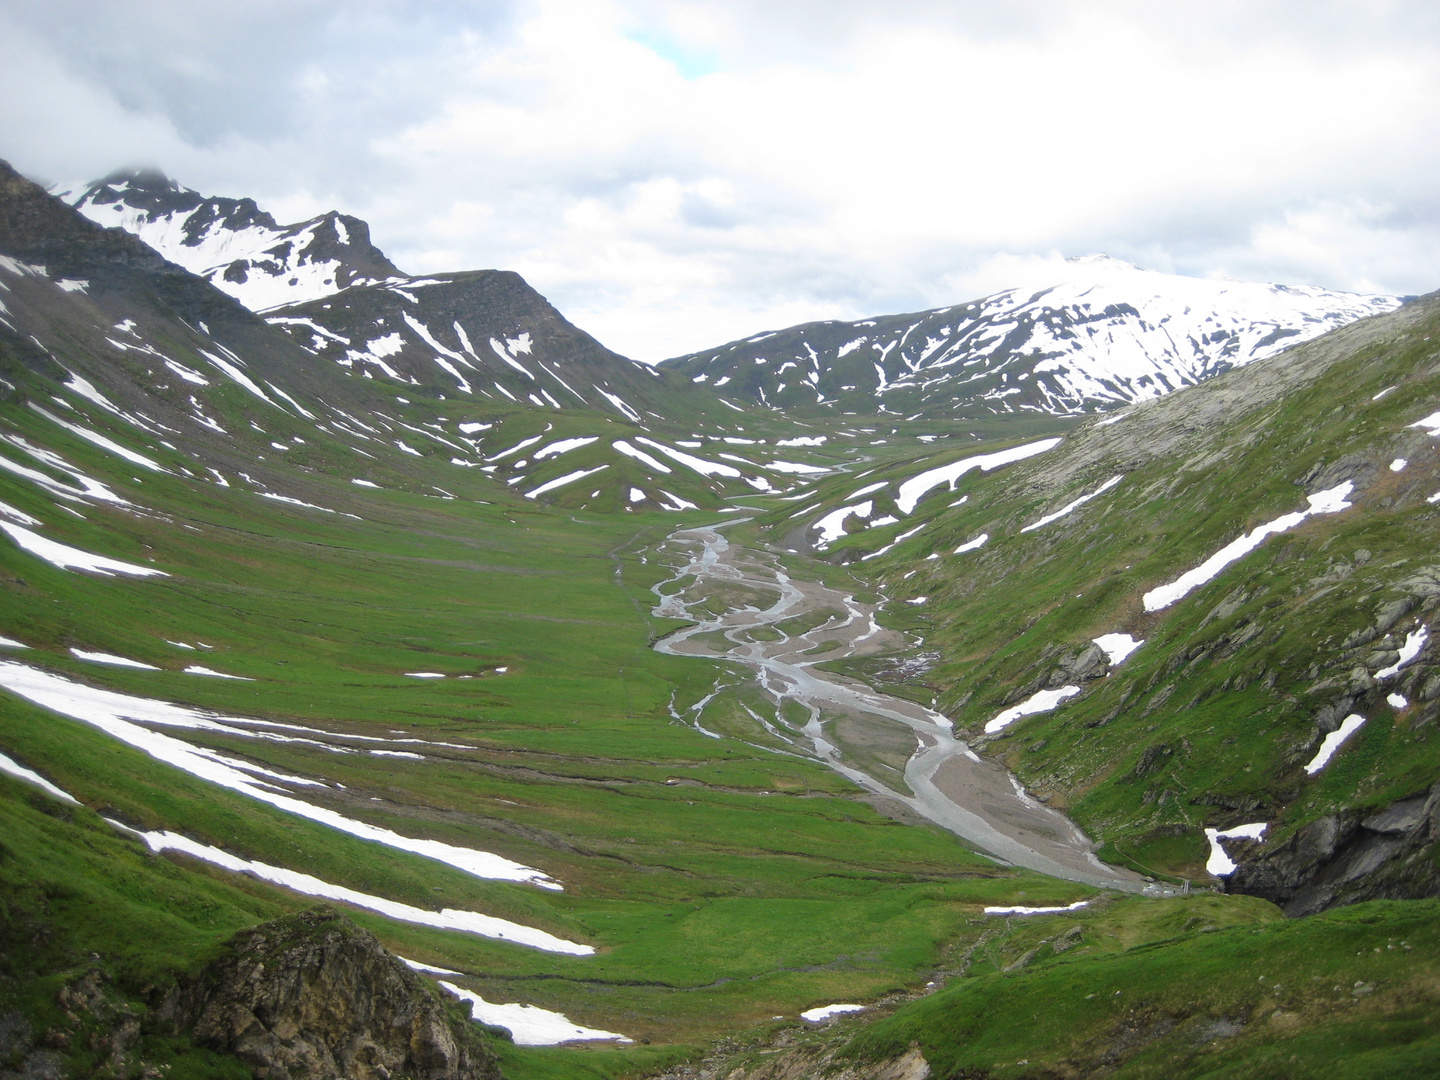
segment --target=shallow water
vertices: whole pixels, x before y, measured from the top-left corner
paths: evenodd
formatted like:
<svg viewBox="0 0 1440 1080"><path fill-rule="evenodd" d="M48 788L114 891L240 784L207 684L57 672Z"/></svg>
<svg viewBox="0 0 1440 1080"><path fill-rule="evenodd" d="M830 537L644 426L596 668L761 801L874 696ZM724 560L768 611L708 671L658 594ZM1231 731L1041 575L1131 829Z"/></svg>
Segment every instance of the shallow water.
<svg viewBox="0 0 1440 1080"><path fill-rule="evenodd" d="M1069 818L1029 797L1015 778L998 763L981 758L953 733L952 721L936 711L815 667L817 663L905 650L911 643L877 624L874 607L826 585L792 579L772 554L732 545L715 526L677 531L667 542L666 551L685 559L670 579L655 586L657 616L689 620L694 624L664 637L654 647L663 654L729 660L745 666L774 705L774 719L755 716L768 732L798 753L821 762L870 791L897 801L1003 862L1093 885L1138 892L1146 882L1136 874L1101 863L1092 853L1093 844ZM826 724L840 718L893 739L899 724L911 730L918 744L903 767L903 785L888 783L858 766L838 748ZM821 625L792 637L776 624L823 610L835 612ZM711 599L738 591L771 603L728 606L717 615ZM801 727L784 721L782 704L797 703L809 719ZM704 732L701 713L706 700L681 719Z"/></svg>

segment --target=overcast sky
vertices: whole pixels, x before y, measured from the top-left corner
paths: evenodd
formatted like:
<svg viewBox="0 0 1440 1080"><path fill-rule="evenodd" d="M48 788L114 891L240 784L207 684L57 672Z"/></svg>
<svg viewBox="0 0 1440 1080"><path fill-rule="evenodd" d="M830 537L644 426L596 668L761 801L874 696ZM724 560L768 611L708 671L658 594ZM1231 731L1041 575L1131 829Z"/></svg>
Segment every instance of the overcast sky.
<svg viewBox="0 0 1440 1080"><path fill-rule="evenodd" d="M858 317L952 304L1047 273L1058 258L1103 251L1160 271L1411 294L1440 288L1440 4L1433 0L875 0L434 0L0 0L0 156L41 182L93 179L123 165L150 164L203 193L253 197L284 222L337 208L369 220L376 243L408 273L494 267L518 270L575 322L628 356L651 361L809 319Z"/></svg>

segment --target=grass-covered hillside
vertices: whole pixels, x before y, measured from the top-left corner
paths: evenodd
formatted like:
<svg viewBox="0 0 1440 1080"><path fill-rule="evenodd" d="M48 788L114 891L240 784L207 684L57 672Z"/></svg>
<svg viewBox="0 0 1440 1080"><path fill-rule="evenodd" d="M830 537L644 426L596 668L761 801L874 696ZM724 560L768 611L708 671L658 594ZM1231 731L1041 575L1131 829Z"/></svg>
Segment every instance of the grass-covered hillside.
<svg viewBox="0 0 1440 1080"><path fill-rule="evenodd" d="M1105 857L1167 878L1210 881L1205 830L1265 824L1263 843L1232 839L1229 849L1243 867L1231 884L1306 912L1346 899L1431 893L1436 887L1427 798L1440 772L1435 720L1440 711L1427 629L1435 606L1440 479L1433 414L1440 403L1440 356L1434 343L1440 308L1432 298L1347 328L1254 367L1096 422L1051 445L1033 439L984 468L967 467L974 454L949 452L826 483L818 505L766 515L768 534L794 546L807 544L883 589L931 653L919 678L958 726L1007 763L1037 796L1066 810L1105 844ZM1121 660L1110 634L1144 643ZM1345 739L1322 766L1315 760L1331 734Z"/></svg>
<svg viewBox="0 0 1440 1080"><path fill-rule="evenodd" d="M747 493L779 499L889 440L871 429L805 429L765 416L697 427L684 417L646 427L594 412L446 399L398 381L342 378L271 328L122 235L100 232L12 178L6 193L0 325L0 750L3 768L3 1065L84 1074L170 1065L170 1075L221 1075L241 1068L151 1022L168 986L206 962L235 931L326 898L396 951L496 1006L547 1008L561 1019L538 1021L542 1042L585 1029L613 1051L505 1049L508 1076L641 1071L692 1045L776 1015L925 984L971 913L1000 902L1073 902L1089 890L996 866L942 830L886 817L850 783L809 760L703 734L676 719L715 685L715 664L656 653L653 585L670 574L647 553L677 526Z"/></svg>
<svg viewBox="0 0 1440 1080"><path fill-rule="evenodd" d="M508 1078L694 1075L744 1053L780 1062L797 1042L858 1077L915 1051L935 1076L1085 1075L1123 1065L1197 1075L1190 1032L1227 1039L1217 1068L1258 1061L1300 1034L1345 1060L1429 1061L1435 948L1425 901L1374 902L1292 921L1282 909L1428 890L1431 686L1421 629L1430 614L1431 435L1409 424L1435 411L1428 304L1415 305L1099 426L1034 417L978 422L794 422L771 410L628 417L609 410L484 399L327 361L122 233L100 230L11 174L0 186L0 1075L243 1077L261 1068L174 1005L273 919L326 902L473 1009ZM836 660L823 640L808 662L942 710L976 736L1006 708L1077 684L1054 711L1019 717L989 743L1031 788L1103 840L1105 860L1174 885L1123 895L1001 864L876 787L915 750L911 729L847 728L827 758L791 706L741 664L655 650L682 622L654 612L686 589L676 530L721 523L787 582L823 583L859 611L884 601L869 649ZM1302 509L1316 493L1320 508L1174 604L1146 614L1142 599L1255 526ZM1262 824L1264 843L1229 842L1243 896L1217 891L1202 829ZM877 1021L855 1045L814 1033L803 1011L862 1004ZM764 587L705 591L706 617L773 602ZM825 632L843 613L812 610L750 642ZM1366 721L1312 777L1301 769L1354 712ZM1146 641L1113 667L1087 645L1106 633ZM1116 474L1124 478L1079 507L1025 532ZM1261 963L1253 979L1224 981L1243 955ZM1380 1017L1366 1044L1355 1018Z"/></svg>
<svg viewBox="0 0 1440 1080"><path fill-rule="evenodd" d="M1079 1077L1352 1080L1437 1074L1435 902L1374 901L1301 920L1286 920L1260 902L1248 912L1210 896L1145 905L1130 900L1081 916L1021 919L989 928L944 988L917 1000L892 1006L875 1019L847 1019L822 1032L771 1031L724 1047L690 1075L725 1076L740 1068L756 1080L798 1076L984 1078L1027 1080Z"/></svg>

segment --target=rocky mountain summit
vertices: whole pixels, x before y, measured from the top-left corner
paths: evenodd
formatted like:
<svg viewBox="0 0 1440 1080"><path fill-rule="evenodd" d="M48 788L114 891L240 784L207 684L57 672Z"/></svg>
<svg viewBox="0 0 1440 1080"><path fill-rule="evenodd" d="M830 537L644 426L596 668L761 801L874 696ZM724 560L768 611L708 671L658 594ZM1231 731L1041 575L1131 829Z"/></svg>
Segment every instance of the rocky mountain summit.
<svg viewBox="0 0 1440 1080"><path fill-rule="evenodd" d="M341 375L384 378L442 393L550 409L589 408L635 420L674 413L673 393L687 391L687 401L709 414L733 416L734 406L722 406L707 389L688 386L682 377L634 362L608 349L569 321L516 273L496 269L414 276L402 272L371 242L369 226L358 218L332 211L300 223L280 225L252 199L205 196L153 170L117 172L93 183L58 186L52 193L101 226L125 230L171 262L208 281L313 354L337 365Z"/></svg>
<svg viewBox="0 0 1440 1080"><path fill-rule="evenodd" d="M370 240L369 226L360 219L332 211L299 223L281 225L250 198L207 197L153 170L122 170L88 184L61 185L52 192L99 224L130 231L173 262L202 277L256 311L331 295L351 286L404 276Z"/></svg>

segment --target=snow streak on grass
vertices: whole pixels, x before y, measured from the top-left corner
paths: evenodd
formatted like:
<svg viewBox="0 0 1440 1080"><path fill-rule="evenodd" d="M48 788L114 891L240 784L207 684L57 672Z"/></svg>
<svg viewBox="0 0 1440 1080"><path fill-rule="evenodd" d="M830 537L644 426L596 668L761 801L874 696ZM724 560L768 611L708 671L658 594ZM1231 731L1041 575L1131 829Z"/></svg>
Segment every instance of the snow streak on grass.
<svg viewBox="0 0 1440 1080"><path fill-rule="evenodd" d="M897 506L904 515L913 512L920 499L936 487L946 483L952 491L956 481L967 472L974 470L987 471L1040 454L1053 448L1061 442L1061 438L1048 438L988 454L977 455L923 472L900 484L896 499Z"/></svg>
<svg viewBox="0 0 1440 1080"><path fill-rule="evenodd" d="M1161 610L1173 604L1195 589L1215 578L1224 569L1258 547L1267 537L1289 531L1313 515L1337 513L1353 505L1345 500L1355 486L1348 480L1336 487L1308 496L1309 508L1274 519L1241 536L1221 549L1200 565L1168 584L1145 593L1143 599L1144 611L1151 612Z"/></svg>
<svg viewBox="0 0 1440 1080"><path fill-rule="evenodd" d="M341 901L403 922L474 934L550 952L581 956L594 954L593 947L569 941L535 928L476 912L451 909L434 912L326 882L311 875L235 856L218 848L196 842L182 835L166 831L137 831L112 820L113 825L141 838L153 852L176 851L237 873L247 874L309 896Z"/></svg>
<svg viewBox="0 0 1440 1080"><path fill-rule="evenodd" d="M1352 713L1343 720L1339 728L1326 734L1313 758L1303 768L1308 775L1313 775L1325 767L1344 742L1366 722L1366 717Z"/></svg>
<svg viewBox="0 0 1440 1080"><path fill-rule="evenodd" d="M36 704L95 727L117 739L201 779L351 835L444 862L480 878L524 882L559 891L560 885L541 872L488 852L459 847L436 840L407 837L381 827L350 819L332 810L307 803L241 772L241 763L141 726L133 720L184 728L216 728L221 717L182 706L99 689L12 661L0 661L0 685Z"/></svg>
<svg viewBox="0 0 1440 1080"><path fill-rule="evenodd" d="M619 1033L587 1028L575 1024L561 1013L529 1005L492 1003L472 991L443 980L439 984L470 1005L473 1019L479 1022L505 1028L511 1032L517 1046L547 1046L580 1041L612 1041L628 1043L633 1040Z"/></svg>
<svg viewBox="0 0 1440 1080"><path fill-rule="evenodd" d="M50 540L26 528L1 521L0 526L19 547L62 569L86 571L106 576L117 574L168 577L165 573L159 570L101 556Z"/></svg>

